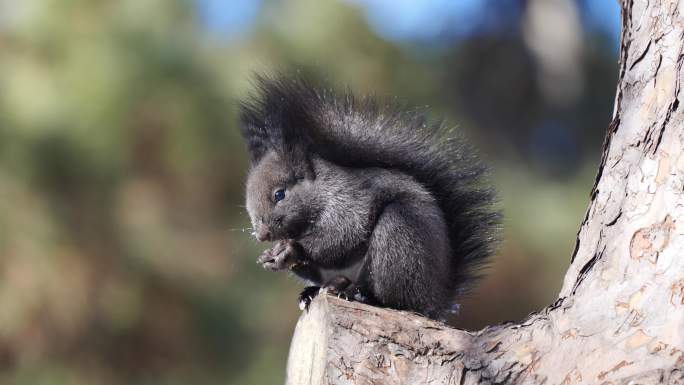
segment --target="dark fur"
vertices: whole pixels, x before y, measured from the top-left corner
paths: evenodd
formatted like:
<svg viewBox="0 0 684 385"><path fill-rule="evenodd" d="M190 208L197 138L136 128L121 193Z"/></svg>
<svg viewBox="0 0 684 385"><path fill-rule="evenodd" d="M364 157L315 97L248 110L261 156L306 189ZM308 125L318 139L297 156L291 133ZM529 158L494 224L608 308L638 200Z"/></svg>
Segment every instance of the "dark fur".
<svg viewBox="0 0 684 385"><path fill-rule="evenodd" d="M380 104L371 98L357 99L348 93L342 95L309 84L301 78L277 78L257 77L257 94L241 105L242 133L247 143L252 165L247 182L247 206L254 228L261 239L281 241L259 258L259 262L273 269L290 268L298 275L319 286L329 279L343 276L350 285L343 290L348 294L384 306L415 311L436 318L441 316L476 278L476 272L493 252L498 216L491 208L493 192L481 182L485 168L476 160L473 150L440 124L429 123L423 115ZM277 188L285 188L286 198L276 204L272 197ZM350 272L348 267L355 264L361 269Z"/></svg>

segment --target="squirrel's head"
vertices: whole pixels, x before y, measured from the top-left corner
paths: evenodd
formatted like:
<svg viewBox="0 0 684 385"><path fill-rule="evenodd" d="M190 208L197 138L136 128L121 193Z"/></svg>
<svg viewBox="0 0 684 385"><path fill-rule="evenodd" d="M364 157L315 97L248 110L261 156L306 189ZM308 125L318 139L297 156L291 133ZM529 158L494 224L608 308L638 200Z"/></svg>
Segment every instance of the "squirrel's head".
<svg viewBox="0 0 684 385"><path fill-rule="evenodd" d="M299 163L296 167L290 162L272 150L262 157L258 163L250 170L247 180L246 205L253 227L255 237L260 241L270 241L294 238L307 229L314 219L316 198L313 172L309 166Z"/></svg>

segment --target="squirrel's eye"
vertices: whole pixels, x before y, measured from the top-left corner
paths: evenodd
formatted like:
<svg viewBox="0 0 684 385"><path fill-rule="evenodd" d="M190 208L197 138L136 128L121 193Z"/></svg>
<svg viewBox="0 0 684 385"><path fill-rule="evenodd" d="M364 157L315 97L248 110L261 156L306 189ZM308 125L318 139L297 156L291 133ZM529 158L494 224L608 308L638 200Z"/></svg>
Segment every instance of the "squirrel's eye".
<svg viewBox="0 0 684 385"><path fill-rule="evenodd" d="M285 190L283 189L278 189L274 194L274 198L275 202L277 202L283 200L285 197Z"/></svg>

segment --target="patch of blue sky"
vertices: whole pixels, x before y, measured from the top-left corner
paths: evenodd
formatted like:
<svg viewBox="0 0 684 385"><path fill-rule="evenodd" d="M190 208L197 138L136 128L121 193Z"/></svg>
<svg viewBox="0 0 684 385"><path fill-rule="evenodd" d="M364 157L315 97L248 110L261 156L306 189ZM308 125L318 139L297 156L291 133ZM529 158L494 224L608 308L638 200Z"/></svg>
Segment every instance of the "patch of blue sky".
<svg viewBox="0 0 684 385"><path fill-rule="evenodd" d="M438 39L446 34L460 36L467 36L476 30L482 22L485 9L486 2L481 0L425 0L421 1L411 0L366 0L357 2L365 11L368 21L380 36L388 40L399 41L421 41Z"/></svg>
<svg viewBox="0 0 684 385"><path fill-rule="evenodd" d="M617 0L580 0L580 4L583 11L583 18L588 28L596 30L606 35L617 50L619 44L621 23L621 11Z"/></svg>
<svg viewBox="0 0 684 385"><path fill-rule="evenodd" d="M512 31L509 26L518 24L524 7L523 1L517 0L388 0L347 0L362 7L371 26L382 38L394 41L425 41L449 39L462 39L477 34L495 33L499 31ZM616 47L619 41L620 19L620 9L616 0L576 0L583 17L585 28L592 29L607 36Z"/></svg>
<svg viewBox="0 0 684 385"><path fill-rule="evenodd" d="M209 34L228 40L238 39L248 33L255 20L261 5L261 0L196 0L196 8L202 24Z"/></svg>

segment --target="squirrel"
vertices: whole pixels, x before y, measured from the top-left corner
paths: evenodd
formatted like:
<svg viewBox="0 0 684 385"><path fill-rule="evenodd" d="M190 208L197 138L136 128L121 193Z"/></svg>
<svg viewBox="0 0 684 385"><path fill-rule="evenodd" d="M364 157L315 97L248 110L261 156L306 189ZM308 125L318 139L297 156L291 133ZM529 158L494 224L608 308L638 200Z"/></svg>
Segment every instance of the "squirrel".
<svg viewBox="0 0 684 385"><path fill-rule="evenodd" d="M454 311L456 299L465 293L479 277L478 271L493 253L496 245L500 214L492 208L495 194L483 181L486 170L470 145L443 124L430 122L423 113L408 110L367 97L359 98L348 92L338 93L327 87L317 86L301 76L274 76L256 75L255 92L239 103L242 135L246 142L251 164L246 181L246 206L256 240L276 242L258 257L257 263L270 270L289 270L309 284L300 295L300 308L306 309L321 287L346 298L379 306L412 311L437 320Z"/></svg>

